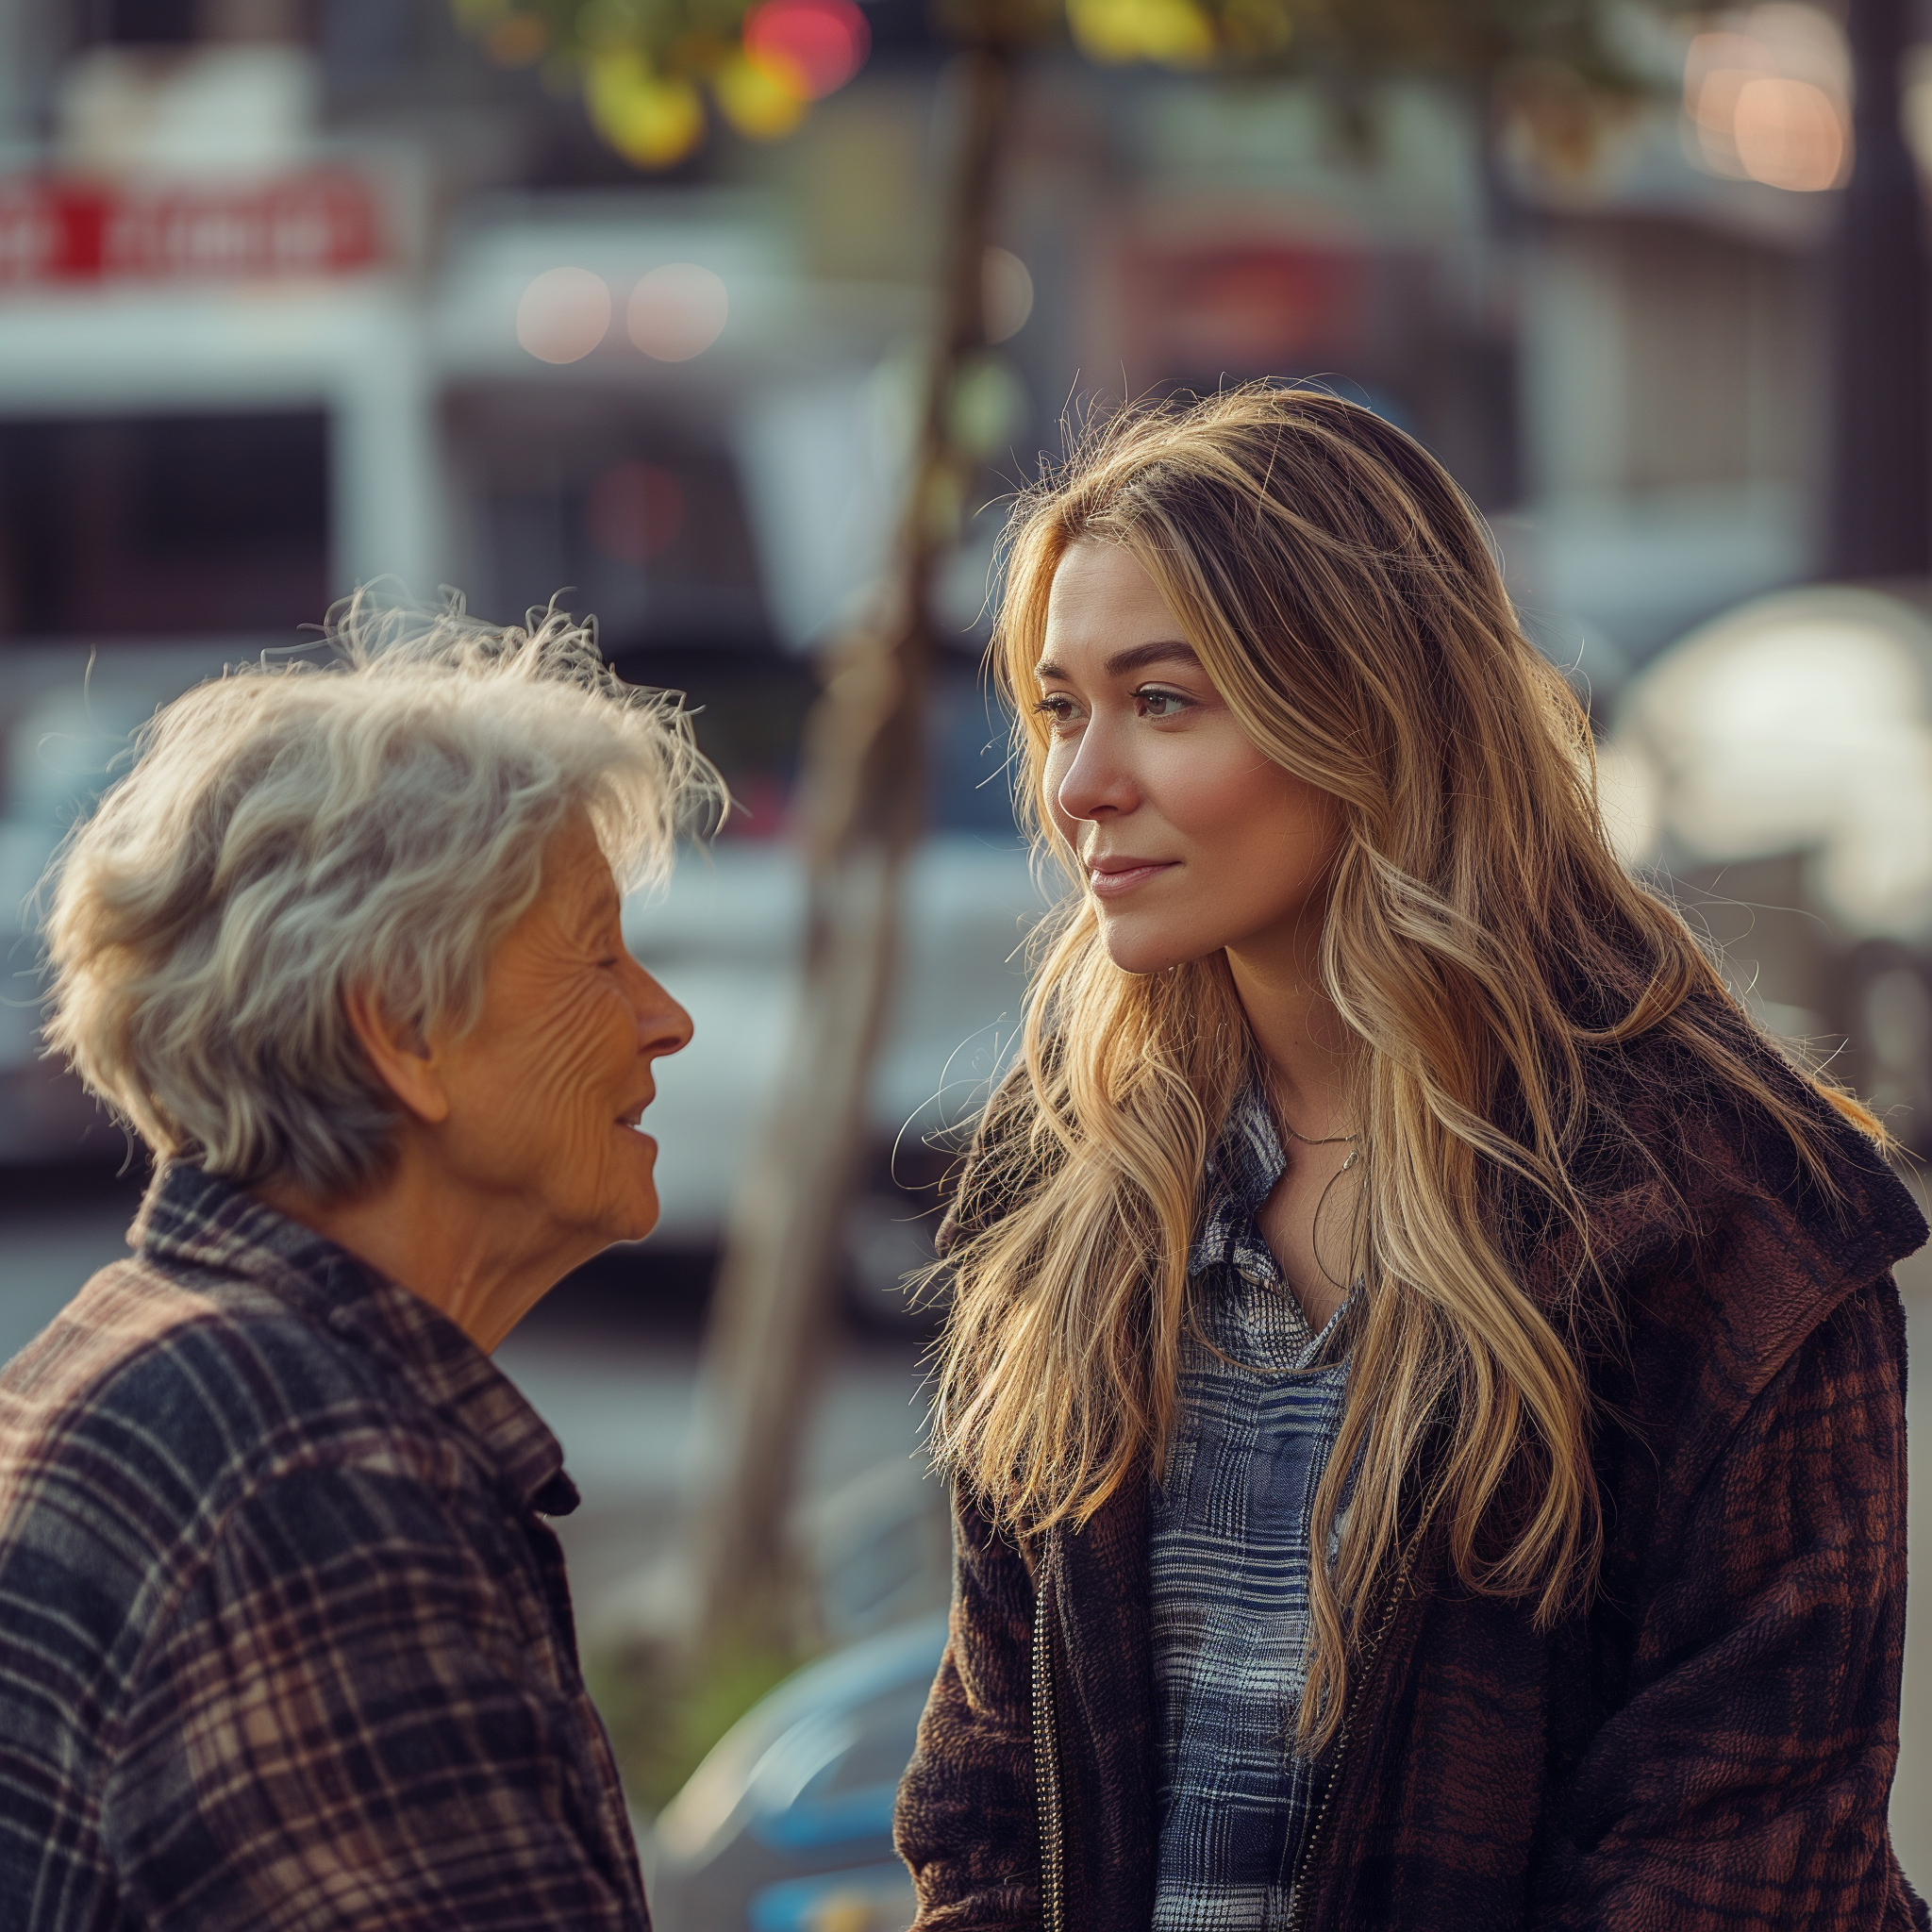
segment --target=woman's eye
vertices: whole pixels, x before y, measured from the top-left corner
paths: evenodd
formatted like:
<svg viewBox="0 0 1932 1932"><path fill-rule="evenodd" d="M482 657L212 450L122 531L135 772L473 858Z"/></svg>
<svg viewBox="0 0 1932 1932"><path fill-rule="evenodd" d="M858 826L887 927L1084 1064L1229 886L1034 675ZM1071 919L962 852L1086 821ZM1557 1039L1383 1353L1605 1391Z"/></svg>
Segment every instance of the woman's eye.
<svg viewBox="0 0 1932 1932"><path fill-rule="evenodd" d="M1156 688L1142 688L1134 693L1136 699L1144 708L1146 715L1158 719L1176 717L1191 707L1193 701L1182 693Z"/></svg>
<svg viewBox="0 0 1932 1932"><path fill-rule="evenodd" d="M1060 694L1051 694L1039 701L1035 708L1036 711L1057 724L1064 724L1073 718L1074 708L1072 699Z"/></svg>

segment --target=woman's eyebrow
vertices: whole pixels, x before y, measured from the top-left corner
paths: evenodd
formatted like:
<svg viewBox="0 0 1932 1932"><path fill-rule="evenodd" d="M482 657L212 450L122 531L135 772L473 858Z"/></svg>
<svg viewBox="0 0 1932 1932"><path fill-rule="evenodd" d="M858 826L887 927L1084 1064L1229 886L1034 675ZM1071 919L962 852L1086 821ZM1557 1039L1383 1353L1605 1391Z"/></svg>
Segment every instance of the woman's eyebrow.
<svg viewBox="0 0 1932 1932"><path fill-rule="evenodd" d="M1179 640L1151 641L1110 654L1103 662L1103 672L1109 677L1120 676L1161 662L1183 662L1199 665L1198 656L1191 646ZM1064 669L1052 659L1042 659L1036 665L1034 676L1041 681L1067 677Z"/></svg>

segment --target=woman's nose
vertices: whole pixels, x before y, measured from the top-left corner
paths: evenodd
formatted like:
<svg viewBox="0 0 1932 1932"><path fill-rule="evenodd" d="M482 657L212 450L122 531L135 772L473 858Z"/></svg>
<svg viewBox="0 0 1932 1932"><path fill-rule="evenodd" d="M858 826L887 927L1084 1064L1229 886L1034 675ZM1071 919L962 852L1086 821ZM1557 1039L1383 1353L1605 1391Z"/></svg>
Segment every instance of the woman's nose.
<svg viewBox="0 0 1932 1932"><path fill-rule="evenodd" d="M633 1003L638 1022L641 1052L651 1058L679 1052L692 1038L693 1025L689 1012L645 969L632 961L635 977Z"/></svg>
<svg viewBox="0 0 1932 1932"><path fill-rule="evenodd" d="M1109 732L1096 722L1089 724L1073 746L1072 758L1051 788L1051 802L1066 818L1087 820L1132 809L1138 799L1137 790Z"/></svg>

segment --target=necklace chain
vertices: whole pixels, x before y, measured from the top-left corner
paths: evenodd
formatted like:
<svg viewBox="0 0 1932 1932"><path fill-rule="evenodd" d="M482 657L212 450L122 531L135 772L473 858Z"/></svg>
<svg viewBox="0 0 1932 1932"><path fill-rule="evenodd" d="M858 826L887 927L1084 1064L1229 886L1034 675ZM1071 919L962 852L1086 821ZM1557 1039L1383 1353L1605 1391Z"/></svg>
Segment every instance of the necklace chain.
<svg viewBox="0 0 1932 1932"><path fill-rule="evenodd" d="M1312 1146L1351 1143L1360 1139L1362 1129L1344 1135L1318 1138L1303 1135L1284 1121L1280 1123L1283 1131L1294 1141Z"/></svg>

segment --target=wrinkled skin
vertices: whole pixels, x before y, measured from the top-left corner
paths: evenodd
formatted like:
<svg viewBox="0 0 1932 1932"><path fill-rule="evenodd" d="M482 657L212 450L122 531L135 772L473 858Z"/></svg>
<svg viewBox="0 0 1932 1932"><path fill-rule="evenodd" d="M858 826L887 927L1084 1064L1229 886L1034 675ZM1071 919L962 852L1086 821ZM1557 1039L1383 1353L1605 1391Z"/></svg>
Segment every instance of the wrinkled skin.
<svg viewBox="0 0 1932 1932"><path fill-rule="evenodd" d="M443 1139L447 1164L470 1186L516 1202L560 1242L594 1240L598 1247L648 1235L659 1216L654 1169L658 1143L636 1124L655 1094L653 1061L689 1042L690 1017L628 953L622 934L618 888L588 823L578 818L558 834L546 853L543 891L501 941L489 965L481 1023L469 1034L432 1042L449 1106Z"/></svg>
<svg viewBox="0 0 1932 1932"><path fill-rule="evenodd" d="M637 1124L655 1094L654 1063L690 1041L690 1016L625 950L617 886L587 817L576 814L546 846L541 891L499 942L488 964L481 1018L472 1029L438 1028L417 1041L361 991L347 996L348 1016L372 1065L399 1104L391 1167L374 1186L348 1199L320 1200L287 1182L269 1181L257 1190L270 1204L327 1236L447 1314L485 1350L494 1346L561 1276L614 1241L641 1239L657 1224L656 1143Z"/></svg>

